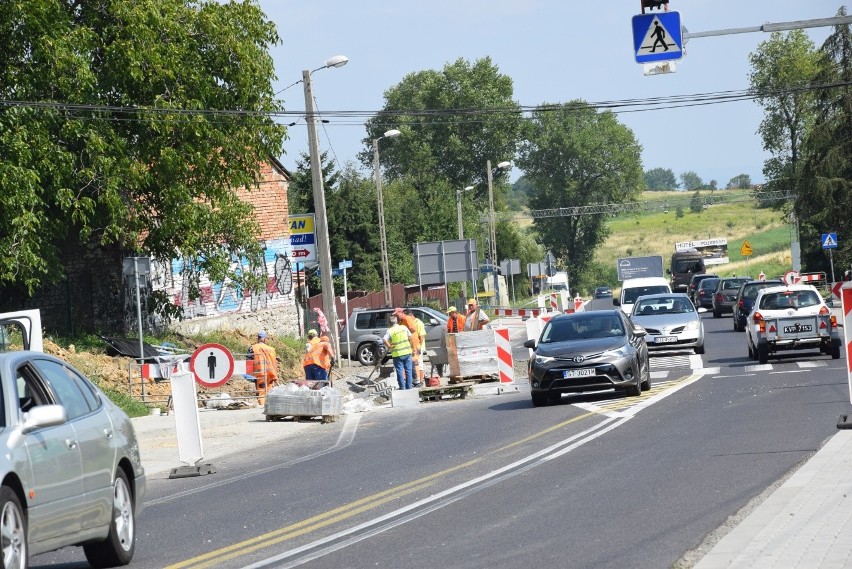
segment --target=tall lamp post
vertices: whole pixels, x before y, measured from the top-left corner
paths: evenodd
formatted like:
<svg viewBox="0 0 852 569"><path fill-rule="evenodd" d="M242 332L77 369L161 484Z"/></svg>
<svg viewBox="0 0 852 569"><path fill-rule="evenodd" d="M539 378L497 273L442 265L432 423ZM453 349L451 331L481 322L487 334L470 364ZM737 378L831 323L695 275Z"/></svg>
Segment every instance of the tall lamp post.
<svg viewBox="0 0 852 569"><path fill-rule="evenodd" d="M328 59L322 67L312 70L303 70L302 75L304 86L305 102L309 141L309 150L312 178L312 184L317 231L317 252L321 274L320 275L322 291L323 311L329 323L331 343L338 349L335 353L339 353L337 322L329 238L327 214L316 129L316 116L314 110L311 77L312 73L321 69L342 67L348 62L348 58L339 54Z"/></svg>
<svg viewBox="0 0 852 569"><path fill-rule="evenodd" d="M377 197L380 237L382 267L383 279L383 287L386 306L391 306L392 302L392 295L389 272L389 265L383 199L379 155L379 141L386 138L392 138L401 135L400 130L393 129L385 132L384 135L373 140L373 151L375 183L377 191Z"/></svg>
<svg viewBox="0 0 852 569"><path fill-rule="evenodd" d="M496 238L494 209L493 190L493 173L490 159L487 162L487 177L489 200L490 250L491 261L494 281L494 297L495 303L499 302L499 280L497 270L498 262L497 257ZM504 161L497 164L496 173L511 167L511 162Z"/></svg>
<svg viewBox="0 0 852 569"><path fill-rule="evenodd" d="M456 188L457 213L458 223L458 239L463 241L464 237L462 211L462 193L474 189L474 186L467 186L462 190ZM467 299L467 282L464 280L462 284L463 288L463 294Z"/></svg>

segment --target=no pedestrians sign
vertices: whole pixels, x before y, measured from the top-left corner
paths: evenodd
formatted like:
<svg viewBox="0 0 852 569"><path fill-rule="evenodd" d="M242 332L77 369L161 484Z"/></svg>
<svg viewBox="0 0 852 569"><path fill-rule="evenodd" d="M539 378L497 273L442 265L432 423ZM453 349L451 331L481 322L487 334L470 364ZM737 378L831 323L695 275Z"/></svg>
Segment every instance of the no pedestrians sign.
<svg viewBox="0 0 852 569"><path fill-rule="evenodd" d="M193 374L197 382L206 387L218 387L227 382L234 373L234 357L228 349L220 344L208 343L197 348L190 359L190 370Z"/></svg>

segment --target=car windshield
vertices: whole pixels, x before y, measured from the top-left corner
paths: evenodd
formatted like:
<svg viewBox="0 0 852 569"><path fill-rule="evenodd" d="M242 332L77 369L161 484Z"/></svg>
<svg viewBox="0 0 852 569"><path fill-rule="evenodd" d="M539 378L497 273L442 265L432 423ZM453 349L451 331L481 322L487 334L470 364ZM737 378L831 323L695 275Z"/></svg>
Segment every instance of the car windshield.
<svg viewBox="0 0 852 569"><path fill-rule="evenodd" d="M673 297L661 297L641 299L635 305L633 314L641 316L672 314L689 313L695 311L691 302L687 298L671 296Z"/></svg>
<svg viewBox="0 0 852 569"><path fill-rule="evenodd" d="M807 290L789 291L784 291L768 293L763 296L760 302L760 308L766 310L809 307L820 304L821 300L818 294L814 291Z"/></svg>
<svg viewBox="0 0 852 569"><path fill-rule="evenodd" d="M619 318L615 315L608 314L588 315L570 318L552 320L542 333L541 344L548 343L620 336L624 335L624 329Z"/></svg>
<svg viewBox="0 0 852 569"><path fill-rule="evenodd" d="M703 289L715 289L720 279L712 278L709 279L705 279L701 281L700 288Z"/></svg>
<svg viewBox="0 0 852 569"><path fill-rule="evenodd" d="M726 279L722 280L721 287L722 290L738 290L741 285L751 279L747 278L743 279Z"/></svg>
<svg viewBox="0 0 852 569"><path fill-rule="evenodd" d="M625 289L624 294L623 303L628 304L632 304L636 302L637 298L641 296L671 292L666 285L650 285L652 286L637 287Z"/></svg>

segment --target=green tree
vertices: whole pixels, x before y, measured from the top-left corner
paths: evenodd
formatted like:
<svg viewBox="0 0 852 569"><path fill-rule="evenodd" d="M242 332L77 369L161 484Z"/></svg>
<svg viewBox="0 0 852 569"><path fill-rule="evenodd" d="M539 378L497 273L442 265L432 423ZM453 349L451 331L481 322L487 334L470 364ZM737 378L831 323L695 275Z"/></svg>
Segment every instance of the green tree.
<svg viewBox="0 0 852 569"><path fill-rule="evenodd" d="M740 174L733 177L727 184L726 188L731 189L748 189L752 186L750 176L747 174Z"/></svg>
<svg viewBox="0 0 852 569"><path fill-rule="evenodd" d="M513 99L513 82L486 57L473 63L460 59L438 71L426 70L409 74L399 83L386 91L384 108L366 123L368 136L364 140L366 150L359 156L365 165L372 166L372 141L391 128L399 129L403 134L380 147L380 159L384 173L390 180L408 178L417 188L423 190L435 180L444 180L451 190L443 199L454 198L455 189L475 184L477 199L487 199L486 163L489 159L493 165L514 158L521 131L520 107Z"/></svg>
<svg viewBox="0 0 852 569"><path fill-rule="evenodd" d="M257 225L251 221L251 207L237 198L237 187L257 188L261 163L281 153L285 131L268 114L282 109L273 92L274 67L268 49L279 41L274 25L266 19L255 2L227 3L168 0L45 2L0 2L0 34L4 38L0 72L1 99L19 102L2 106L0 117L0 284L30 294L41 285L60 281L66 254L91 246L142 252L162 261L186 257L200 259L199 268L217 280L229 273L232 255L245 255L254 263L262 262Z"/></svg>
<svg viewBox="0 0 852 569"><path fill-rule="evenodd" d="M795 212L800 221L800 236L803 266L810 270L828 270L827 257L819 244L821 232L835 231L844 236L852 235L852 220L848 214L852 209L852 146L852 93L848 86L852 79L852 35L850 25L837 25L819 50L819 67L813 83L824 87L815 91L814 105L815 111L813 123L804 140L802 147L801 172L797 186L798 192L795 203ZM833 252L835 266L848 267L852 261L852 242L848 239L839 239L838 249ZM846 8L841 8L837 16L846 16Z"/></svg>
<svg viewBox="0 0 852 569"><path fill-rule="evenodd" d="M681 183L685 191L691 191L699 189L703 187L704 183L700 176L696 172L692 171L687 171L680 174Z"/></svg>
<svg viewBox="0 0 852 569"><path fill-rule="evenodd" d="M704 200L701 196L700 191L695 191L693 195L690 199L690 210L694 213L701 213L704 208Z"/></svg>
<svg viewBox="0 0 852 569"><path fill-rule="evenodd" d="M533 111L526 141L522 145L518 162L534 189L530 197L530 208L535 209L573 207L599 203L622 203L636 198L644 184L641 163L641 148L631 130L620 123L612 112L598 112L584 101L577 100L560 105L543 105ZM601 215L579 215L534 220L534 226L544 247L550 249L560 262L569 266L573 275L579 275L592 261L595 248L606 238L608 229Z"/></svg>
<svg viewBox="0 0 852 569"><path fill-rule="evenodd" d="M765 114L757 132L762 136L764 149L772 155L764 164L763 172L767 180L767 189L788 189L797 172L801 144L814 119L814 93L807 88L818 69L818 55L812 42L803 30L793 30L787 33L773 32L768 40L761 42L749 58L752 70L749 76L750 88L756 100L764 109Z"/></svg>
<svg viewBox="0 0 852 569"><path fill-rule="evenodd" d="M645 183L648 190L670 190L679 188L674 172L670 169L666 169L658 167L647 170L644 174Z"/></svg>
<svg viewBox="0 0 852 569"><path fill-rule="evenodd" d="M315 213L310 156L306 153L302 152L296 162L296 168L293 172L288 188L288 209L291 214ZM320 156L320 162L323 181L323 187L326 192L336 187L339 182L339 173L330 159L326 151L321 151ZM326 209L330 207L327 202Z"/></svg>

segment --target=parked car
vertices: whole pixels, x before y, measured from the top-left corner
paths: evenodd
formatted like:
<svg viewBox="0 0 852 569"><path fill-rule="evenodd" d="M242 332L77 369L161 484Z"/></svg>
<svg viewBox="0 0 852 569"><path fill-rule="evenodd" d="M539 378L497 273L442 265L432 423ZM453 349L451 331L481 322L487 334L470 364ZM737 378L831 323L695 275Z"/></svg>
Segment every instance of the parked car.
<svg viewBox="0 0 852 569"><path fill-rule="evenodd" d="M600 286L595 289L594 294L594 298L612 298L612 289L608 286Z"/></svg>
<svg viewBox="0 0 852 569"><path fill-rule="evenodd" d="M720 278L714 291L712 297L712 309L714 318L719 318L724 313L732 313L740 286L746 282L752 280L752 277L744 276L746 277L728 277Z"/></svg>
<svg viewBox="0 0 852 569"><path fill-rule="evenodd" d="M743 283L737 293L736 299L733 308L733 326L735 331L744 331L745 329L747 316L752 310L756 296L761 289L786 284L781 280L753 280Z"/></svg>
<svg viewBox="0 0 852 569"><path fill-rule="evenodd" d="M3 427L0 431L0 445L4 449L0 475L0 510L2 517L2 548L5 567L26 567L30 556L68 546L82 546L87 559L94 568L129 564L134 554L136 537L136 515L140 512L145 492L145 478L134 429L126 414L81 373L62 360L38 351L16 351L0 354L0 386L2 390Z"/></svg>
<svg viewBox="0 0 852 569"><path fill-rule="evenodd" d="M692 275L692 276L687 286L686 293L694 305L698 306L696 295L701 281L707 278L718 278L717 274L701 273Z"/></svg>
<svg viewBox="0 0 852 569"><path fill-rule="evenodd" d="M703 323L698 313L706 309L696 309L685 293L648 295L640 297L634 305L630 320L644 328L647 333L645 337L649 350L691 348L698 354L705 354L704 341L705 337Z"/></svg>
<svg viewBox="0 0 852 569"><path fill-rule="evenodd" d="M808 285L784 285L760 289L755 300L754 308L747 318L746 330L749 357L765 364L770 355L782 350L792 350L815 349L836 359L840 357L841 342L836 320L815 287Z"/></svg>
<svg viewBox="0 0 852 569"><path fill-rule="evenodd" d="M348 357L353 356L363 365L372 367L375 363L375 350L376 342L382 338L389 327L388 316L393 313L394 308L379 308L377 309L357 309L352 312L348 321L348 339L346 327L340 333L340 347L341 357ZM443 335L446 330L447 316L439 311L429 307L411 307L412 313L423 322L427 332L426 349L434 349L440 347Z"/></svg>
<svg viewBox="0 0 852 569"><path fill-rule="evenodd" d="M712 297L719 280L719 277L710 277L702 280L699 284L693 299L693 304L698 308L712 309Z"/></svg>
<svg viewBox="0 0 852 569"><path fill-rule="evenodd" d="M534 355L528 365L532 403L536 407L559 401L562 394L597 390L627 388L628 395L639 396L642 390L650 389L651 383L648 353L644 330L641 326L635 325L619 310L601 310L554 316L545 326L538 341L530 340L524 343L525 347L534 349Z"/></svg>

